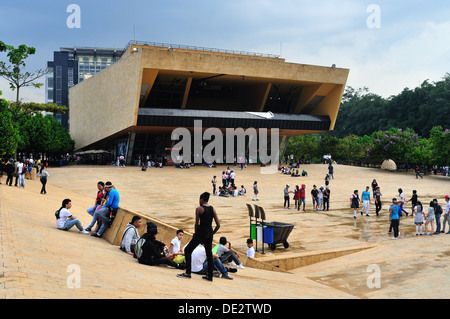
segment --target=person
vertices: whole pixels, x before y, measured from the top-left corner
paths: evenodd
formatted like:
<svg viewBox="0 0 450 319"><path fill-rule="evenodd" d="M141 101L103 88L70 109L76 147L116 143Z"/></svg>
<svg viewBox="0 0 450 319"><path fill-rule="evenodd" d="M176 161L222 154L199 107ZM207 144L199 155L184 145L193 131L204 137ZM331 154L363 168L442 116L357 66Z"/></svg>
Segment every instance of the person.
<svg viewBox="0 0 450 319"><path fill-rule="evenodd" d="M302 171L302 177L307 177L308 175L307 171L303 170ZM334 180L334 177L333 178Z"/></svg>
<svg viewBox="0 0 450 319"><path fill-rule="evenodd" d="M221 237L219 240L219 246L218 244L217 254L222 263L227 262L234 266L235 264L237 269L242 269L246 269L245 268L240 261L238 253L231 247L231 243L225 238L227 237ZM228 247L226 246L228 243Z"/></svg>
<svg viewBox="0 0 450 319"><path fill-rule="evenodd" d="M216 184L217 182L216 175L214 175L211 181L213 188L213 195L216 195Z"/></svg>
<svg viewBox="0 0 450 319"><path fill-rule="evenodd" d="M324 205L324 209L325 211L325 207L326 205L326 210L329 211L329 207L330 195L331 192L328 185L325 188L323 197Z"/></svg>
<svg viewBox="0 0 450 319"><path fill-rule="evenodd" d="M71 214L69 210L71 209L72 205L71 199L64 199L62 202L61 208L55 212L56 221L56 225L58 229L67 231L73 227L74 225L78 228L80 233L84 234L88 234L89 232L84 229L81 223L76 217Z"/></svg>
<svg viewBox="0 0 450 319"><path fill-rule="evenodd" d="M47 171L45 166L42 166L38 174L39 178L40 176L40 181L42 185L41 191L40 194L46 194L47 192L45 187L47 182L47 178L49 175L49 173Z"/></svg>
<svg viewBox="0 0 450 319"><path fill-rule="evenodd" d="M419 176L420 177L421 177L422 180L423 178L423 177L420 172L420 168L417 164L415 171L416 177L417 180Z"/></svg>
<svg viewBox="0 0 450 319"><path fill-rule="evenodd" d="M399 233L399 223L400 207L398 206L398 202L396 198L392 198L392 204L389 209L389 221L394 231L394 237L391 238L395 240L398 239Z"/></svg>
<svg viewBox="0 0 450 319"><path fill-rule="evenodd" d="M328 167L328 173L331 178L334 179L334 169L332 163L331 165L331 161Z"/></svg>
<svg viewBox="0 0 450 319"><path fill-rule="evenodd" d="M438 200L437 199L433 199L433 200L435 207L435 213L436 227L436 231L434 232L435 236L436 234L440 234L441 225L440 218L441 220L441 215L443 211L441 206L438 204Z"/></svg>
<svg viewBox="0 0 450 319"><path fill-rule="evenodd" d="M301 203L303 203L303 210L305 213L305 206L306 192L306 188L305 184L302 184L302 186L300 190L299 191L299 201L298 206L297 208L299 212L300 208Z"/></svg>
<svg viewBox="0 0 450 319"><path fill-rule="evenodd" d="M324 209L323 205L324 203L323 199L324 195L324 188L322 184L318 190L318 194L317 198L318 202L318 210L323 211Z"/></svg>
<svg viewBox="0 0 450 319"><path fill-rule="evenodd" d="M441 233L445 233L445 227L448 222L449 228L449 232L448 230L447 234L450 234L450 199L449 195L445 195L446 206L443 218L443 227L441 231Z"/></svg>
<svg viewBox="0 0 450 319"><path fill-rule="evenodd" d="M289 194L294 192L290 191L289 190L290 185L288 184L287 183L284 189L284 209L290 209L290 198ZM286 208L286 204L287 202L287 206Z"/></svg>
<svg viewBox="0 0 450 319"><path fill-rule="evenodd" d="M19 188L23 187L24 189L25 187L25 183L26 165L19 159L16 169L17 174L19 181ZM16 187L17 185L17 178L16 180Z"/></svg>
<svg viewBox="0 0 450 319"><path fill-rule="evenodd" d="M98 218L100 218L102 222L100 228L98 232L93 232L90 236L98 237L102 237L102 236L116 214L119 207L120 197L119 192L115 188L110 181L105 183L105 191L107 195L108 199L106 203L104 204L102 208L98 209L94 214L95 221ZM92 223L89 226L90 229L93 225Z"/></svg>
<svg viewBox="0 0 450 319"><path fill-rule="evenodd" d="M431 229L429 235L431 236L433 235L433 231L435 218L435 205L433 201L430 201L430 205L428 209L428 212L426 216L425 228L424 235L427 235L428 224L431 224Z"/></svg>
<svg viewBox="0 0 450 319"><path fill-rule="evenodd" d="M375 198L375 193L378 186L378 184L376 180L377 179L373 179L372 184L371 183L373 197Z"/></svg>
<svg viewBox="0 0 450 319"><path fill-rule="evenodd" d="M356 212L359 207L359 197L358 190L354 190L354 192L351 196L350 198L351 208L353 208L354 215L354 219L356 219Z"/></svg>
<svg viewBox="0 0 450 319"><path fill-rule="evenodd" d="M105 199L106 193L104 186L105 186L104 182L100 181L97 184L97 192L95 201L93 206L91 206L87 209L87 213L93 217L92 221L86 229L88 231L92 230L91 229L94 225L97 220L97 218L93 216L98 207L102 205L102 201Z"/></svg>
<svg viewBox="0 0 450 319"><path fill-rule="evenodd" d="M408 216L408 212L406 210L405 211L403 207L405 200L404 196L403 191L400 187L398 190L399 194L399 201L400 205L399 206L400 208L399 215L402 216L402 212L404 212L406 216Z"/></svg>
<svg viewBox="0 0 450 319"><path fill-rule="evenodd" d="M325 179L325 187L329 185L330 178L329 174L326 174Z"/></svg>
<svg viewBox="0 0 450 319"><path fill-rule="evenodd" d="M411 201L412 205L412 217L414 214L414 208L416 207L418 199L417 192L418 191L414 190L412 192L412 196L408 201L408 202Z"/></svg>
<svg viewBox="0 0 450 319"><path fill-rule="evenodd" d="M247 257L254 258L255 258L255 250L253 246L253 239L249 238L248 238L246 242L247 244Z"/></svg>
<svg viewBox="0 0 450 319"><path fill-rule="evenodd" d="M252 201L256 201L254 200L258 201L259 200L257 196L258 196L259 191L258 188L257 181L255 181L253 185L253 189L254 193L252 200Z"/></svg>
<svg viewBox="0 0 450 319"><path fill-rule="evenodd" d="M141 217L135 215L132 219L126 226L126 228L123 233L122 240L120 245L120 249L125 252L131 255L134 255L135 246L137 241L140 237L138 231L138 230L141 226L142 222Z"/></svg>
<svg viewBox="0 0 450 319"><path fill-rule="evenodd" d="M361 211L361 215L362 217L364 210L365 212L367 217L369 217L368 211L369 213L370 199L370 195L369 186L366 186L366 189L362 193L361 203L363 204L363 207Z"/></svg>
<svg viewBox="0 0 450 319"><path fill-rule="evenodd" d="M181 240L182 240L184 236L184 232L182 229L178 229L176 232L176 236L172 239L168 249L170 256L170 258L174 258L178 255L184 255L184 251L182 247L181 246Z"/></svg>
<svg viewBox="0 0 450 319"><path fill-rule="evenodd" d="M416 236L419 236L419 227L420 229L420 236L424 235L423 234L422 232L423 218L423 206L421 202L419 200L416 204L416 205L413 210L415 214L415 218L414 223L416 226Z"/></svg>
<svg viewBox="0 0 450 319"><path fill-rule="evenodd" d="M142 253L140 257L138 257L138 263L153 266L160 265L164 264L178 269L184 269L184 265L175 262L166 256L165 251L167 248L165 244L161 242L156 239L156 235L159 233L157 229L157 225L152 222L147 222L147 232L138 240L144 239L145 241L142 246Z"/></svg>
<svg viewBox="0 0 450 319"><path fill-rule="evenodd" d="M14 175L15 169L14 165L12 161L14 160L10 159L6 164L5 166L6 174L7 174L6 185L12 186L13 177Z"/></svg>
<svg viewBox="0 0 450 319"><path fill-rule="evenodd" d="M311 192L313 207L313 212L315 212L318 204L318 191L315 184L314 186L313 184L313 190L312 188Z"/></svg>
<svg viewBox="0 0 450 319"><path fill-rule="evenodd" d="M235 183L235 173L233 169L231 169L229 176L230 179L230 183L233 184Z"/></svg>
<svg viewBox="0 0 450 319"><path fill-rule="evenodd" d="M294 194L293 198L295 205L295 209L299 210L298 209L299 203L300 190L298 185L296 185L294 190Z"/></svg>
<svg viewBox="0 0 450 319"><path fill-rule="evenodd" d="M376 216L379 216L379 212L380 212L382 208L381 197L382 195L380 191L380 187L378 185L374 194L375 200Z"/></svg>
<svg viewBox="0 0 450 319"><path fill-rule="evenodd" d="M245 196L246 194L246 189L243 184L242 186L241 184L241 190L239 191L239 195L241 196Z"/></svg>
<svg viewBox="0 0 450 319"><path fill-rule="evenodd" d="M191 256L193 251L199 244L203 243L206 251L208 266L208 272L204 279L212 281L213 275L213 268L212 245L213 235L220 229L220 222L214 208L208 203L210 195L207 191L200 195L199 204L195 212L195 231L191 241L190 241L185 250L186 271L183 273L176 276L182 278L191 278ZM212 227L212 221L214 220L216 225L213 231Z"/></svg>
<svg viewBox="0 0 450 319"><path fill-rule="evenodd" d="M207 273L208 269L208 261L205 248L203 244L199 244L194 250L192 254L191 268L193 273L199 274L203 274ZM212 253L213 259L213 270L222 273L222 278L232 280L228 273L229 269L223 265L219 258L217 254ZM205 275L204 279L208 279Z"/></svg>

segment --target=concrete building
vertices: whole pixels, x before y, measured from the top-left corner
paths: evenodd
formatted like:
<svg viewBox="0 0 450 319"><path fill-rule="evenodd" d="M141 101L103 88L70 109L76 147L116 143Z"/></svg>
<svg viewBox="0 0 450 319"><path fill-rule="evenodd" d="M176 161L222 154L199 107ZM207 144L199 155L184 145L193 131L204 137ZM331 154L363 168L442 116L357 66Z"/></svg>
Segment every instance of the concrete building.
<svg viewBox="0 0 450 319"><path fill-rule="evenodd" d="M70 89L70 102L71 134L76 143L76 150L86 150L100 148L125 155L128 163L132 163L140 155L161 156L177 142L171 140L171 132L179 126L193 130L194 120L201 120L203 128L214 127L224 130L228 128L279 128L280 148L285 148L289 137L293 136L333 130L349 71L348 69L291 63L277 56L247 52L143 42L130 41L118 62Z"/></svg>
<svg viewBox="0 0 450 319"><path fill-rule="evenodd" d="M75 85L82 82L85 79L101 71L110 66L119 60L124 51L124 49L83 47L61 47L59 51L54 51L53 61L47 61L47 67L50 72L46 76L45 86L46 92L46 103L55 103L59 105L63 105L69 108L69 89ZM70 124L69 111L64 114L55 114L56 119L65 127L69 129Z"/></svg>

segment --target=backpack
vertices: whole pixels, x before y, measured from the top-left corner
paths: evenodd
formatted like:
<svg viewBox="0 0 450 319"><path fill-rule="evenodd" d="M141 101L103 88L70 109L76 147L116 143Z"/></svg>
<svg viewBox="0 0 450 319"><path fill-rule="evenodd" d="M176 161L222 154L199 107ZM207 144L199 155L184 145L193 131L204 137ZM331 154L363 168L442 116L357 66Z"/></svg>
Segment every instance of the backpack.
<svg viewBox="0 0 450 319"><path fill-rule="evenodd" d="M139 258L141 257L143 252L142 248L146 241L142 236L136 243L134 250L134 257Z"/></svg>

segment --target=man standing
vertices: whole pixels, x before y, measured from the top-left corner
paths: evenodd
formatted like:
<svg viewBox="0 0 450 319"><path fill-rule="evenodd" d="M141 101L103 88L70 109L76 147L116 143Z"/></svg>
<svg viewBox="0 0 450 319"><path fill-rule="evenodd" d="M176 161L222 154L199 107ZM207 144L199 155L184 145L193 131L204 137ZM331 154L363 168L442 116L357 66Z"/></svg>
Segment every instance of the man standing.
<svg viewBox="0 0 450 319"><path fill-rule="evenodd" d="M362 216L364 211L366 212L366 216L369 216L368 212L369 212L370 199L370 195L369 186L366 186L366 190L362 192L361 204L362 203L363 205L363 209L361 210L361 214Z"/></svg>
<svg viewBox="0 0 450 319"><path fill-rule="evenodd" d="M290 209L290 199L289 194L294 192L290 191L289 190L290 185L288 184L286 184L286 187L284 189L284 209ZM286 205L287 202L287 207Z"/></svg>
<svg viewBox="0 0 450 319"><path fill-rule="evenodd" d="M393 202L389 209L390 214L389 217L390 224L394 231L394 237L391 239L398 239L399 233L399 213L400 207L397 205L398 203L396 198L393 198L392 202Z"/></svg>
<svg viewBox="0 0 450 319"><path fill-rule="evenodd" d="M212 245L213 235L217 232L220 227L220 222L214 208L208 204L210 195L207 191L200 195L199 204L195 212L195 232L192 239L185 249L186 272L179 274L176 277L185 278L191 278L191 258L193 250L200 244L203 243L205 248L208 264L208 274L202 278L211 281L213 278L213 269L214 265L212 253ZM212 221L215 220L216 226L214 230L212 228Z"/></svg>
<svg viewBox="0 0 450 319"><path fill-rule="evenodd" d="M437 199L433 199L433 201L435 205L435 212L436 226L436 230L434 234L439 234L440 232L441 224L440 222L442 211L443 213L442 208L438 203Z"/></svg>
<svg viewBox="0 0 450 319"><path fill-rule="evenodd" d="M443 227L441 232L444 233L445 233L445 228L447 222L449 225L449 232L448 230L447 234L450 234L450 200L449 195L447 195L445 196L446 206L444 214L443 223Z"/></svg>
<svg viewBox="0 0 450 319"><path fill-rule="evenodd" d="M331 160L330 163L328 167L328 169L329 173L328 173L331 178L334 179L333 171L334 171L333 167L331 163Z"/></svg>
<svg viewBox="0 0 450 319"><path fill-rule="evenodd" d="M93 221L95 224L95 220L99 218L102 220L101 226L98 232L94 232L90 235L96 237L101 237L104 233L111 221L111 217L114 218L116 214L119 207L119 203L120 199L119 193L114 187L110 181L105 183L105 188L106 195L108 199L107 203L103 205L103 207L95 212ZM88 227L92 228L93 224Z"/></svg>
<svg viewBox="0 0 450 319"><path fill-rule="evenodd" d="M312 200L313 204L313 212L315 212L317 207L318 201L318 191L315 184L314 186L313 184L313 189L311 191Z"/></svg>
<svg viewBox="0 0 450 319"><path fill-rule="evenodd" d="M303 201L303 210L305 213L305 204L306 192L306 188L305 184L302 184L302 186L299 191L299 198L298 206L297 208L299 212L300 208L300 205Z"/></svg>

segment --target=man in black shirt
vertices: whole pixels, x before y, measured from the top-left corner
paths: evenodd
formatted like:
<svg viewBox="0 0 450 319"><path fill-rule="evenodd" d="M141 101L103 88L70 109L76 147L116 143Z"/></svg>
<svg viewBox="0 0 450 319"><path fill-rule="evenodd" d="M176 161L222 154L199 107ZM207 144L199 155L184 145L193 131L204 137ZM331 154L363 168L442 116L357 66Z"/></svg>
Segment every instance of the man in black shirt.
<svg viewBox="0 0 450 319"><path fill-rule="evenodd" d="M313 185L313 189L311 191L313 206L313 212L315 212L318 205L318 190L316 189L316 185Z"/></svg>
<svg viewBox="0 0 450 319"><path fill-rule="evenodd" d="M195 232L192 239L186 247L185 250L186 271L182 274L178 274L177 277L184 278L191 278L191 256L194 249L200 244L204 244L208 262L208 274L202 278L211 281L212 281L213 275L213 268L214 266L212 252L212 245L213 235L217 232L220 227L220 222L217 216L215 209L211 206L208 203L210 195L207 191L200 195L199 204L201 205L197 207L195 213ZM214 230L212 228L212 221L215 220L216 226Z"/></svg>

